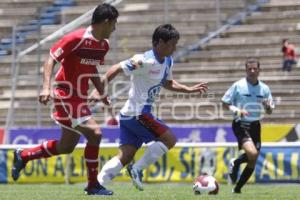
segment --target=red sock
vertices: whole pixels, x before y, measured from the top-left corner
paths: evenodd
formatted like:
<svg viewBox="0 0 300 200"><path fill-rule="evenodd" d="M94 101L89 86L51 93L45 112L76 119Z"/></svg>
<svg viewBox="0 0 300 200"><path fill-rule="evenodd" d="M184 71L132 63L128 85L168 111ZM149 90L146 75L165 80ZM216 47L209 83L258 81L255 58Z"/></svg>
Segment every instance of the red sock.
<svg viewBox="0 0 300 200"><path fill-rule="evenodd" d="M92 188L98 181L97 182L98 168L98 162L99 146L94 146L87 144L85 148L84 155L86 163L87 168L88 184L88 188Z"/></svg>
<svg viewBox="0 0 300 200"><path fill-rule="evenodd" d="M21 157L25 163L31 160L33 160L41 158L46 158L50 157L54 155L58 155L56 148L57 141L55 140L51 140L43 142L41 145L40 145L36 147L28 149L24 149L21 153Z"/></svg>

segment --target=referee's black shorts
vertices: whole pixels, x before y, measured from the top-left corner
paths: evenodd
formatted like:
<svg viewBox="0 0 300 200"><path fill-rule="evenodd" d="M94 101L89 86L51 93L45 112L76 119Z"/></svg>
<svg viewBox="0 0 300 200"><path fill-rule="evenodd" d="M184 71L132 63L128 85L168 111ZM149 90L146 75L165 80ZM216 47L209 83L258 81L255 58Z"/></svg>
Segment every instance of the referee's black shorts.
<svg viewBox="0 0 300 200"><path fill-rule="evenodd" d="M243 143L247 141L252 140L257 150L259 151L261 147L261 126L259 121L248 122L238 121L233 120L232 124L232 128L235 135L237 139L239 149L241 149Z"/></svg>

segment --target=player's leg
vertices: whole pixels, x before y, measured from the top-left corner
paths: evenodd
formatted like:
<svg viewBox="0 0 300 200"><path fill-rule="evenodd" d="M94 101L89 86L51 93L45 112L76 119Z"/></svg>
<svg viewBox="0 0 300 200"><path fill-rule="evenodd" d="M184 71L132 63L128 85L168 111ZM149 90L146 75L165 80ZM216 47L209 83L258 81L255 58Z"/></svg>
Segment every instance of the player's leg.
<svg viewBox="0 0 300 200"><path fill-rule="evenodd" d="M99 147L101 139L102 134L101 133L100 127L92 117L89 117L83 122L78 125L75 129L83 134L87 140L87 143L84 152L85 163L87 168L87 175L88 183L86 188L85 189L85 193L89 195L111 195L114 193L111 191L107 190L102 186L99 183L97 179L98 170L99 162L98 156L99 154Z"/></svg>
<svg viewBox="0 0 300 200"><path fill-rule="evenodd" d="M28 161L42 158L46 158L57 155L62 154L66 154L72 152L74 148L78 142L80 135L73 130L67 127L65 128L62 127L62 133L61 138L59 141L55 140L51 140L43 142L42 144L32 148L22 150L18 149L14 151L14 158L12 170L12 176L15 181L19 178L20 173L22 169L24 169Z"/></svg>
<svg viewBox="0 0 300 200"><path fill-rule="evenodd" d="M146 150L142 157L133 165L133 168L135 168L138 170L142 170L148 167L148 166L156 161L166 153L174 146L176 142L176 138L170 129L167 129L165 132L160 135L157 139L157 141L155 141L149 145L148 145Z"/></svg>
<svg viewBox="0 0 300 200"><path fill-rule="evenodd" d="M232 125L232 129L235 136L237 140L239 150L243 149L242 148L242 144L250 138L250 135L248 134L249 124L244 124L239 121L237 121L233 120ZM240 169L240 164L245 163L243 162L248 162L248 158L246 153L242 153L238 158L232 158L229 163L229 177L231 181L232 184L235 184L238 177L239 167Z"/></svg>
<svg viewBox="0 0 300 200"><path fill-rule="evenodd" d="M105 163L105 164L102 168L100 173L98 175L98 180L100 184L105 186L109 184L113 178L117 176L120 172L123 167L132 161L137 150L137 147L133 145L129 145L125 144L120 146L118 155L114 157Z"/></svg>
<svg viewBox="0 0 300 200"><path fill-rule="evenodd" d="M85 163L87 168L88 188L92 188L98 183L97 179L99 160L98 161L99 150L99 146L101 138L101 133L99 125L97 124L93 118L90 118L81 125L80 125L75 128L82 133L85 137L87 140L86 147L85 145L84 153Z"/></svg>
<svg viewBox="0 0 300 200"><path fill-rule="evenodd" d="M231 184L235 184L237 180L240 167L241 164L247 162L248 162L248 158L246 153L241 154L238 158L232 158L229 163L229 175L231 182Z"/></svg>
<svg viewBox="0 0 300 200"><path fill-rule="evenodd" d="M113 159L112 159L110 163L106 164L105 169L105 170L101 169L101 176L97 178L105 181L105 177L102 175L107 174L107 170L111 168L109 165L113 165L117 166L113 171L113 176L116 175L117 171L120 171L120 167L121 168L131 162L133 159L137 150L140 148L144 141L144 140L140 138L138 134L144 131L143 127L138 123L135 117L129 117L121 115L120 118L120 150L118 156ZM143 189L141 182L142 178L142 172L132 173L129 169L129 172L127 169L127 174L131 177L133 181L133 185L140 190L144 190ZM129 167L131 166L130 164Z"/></svg>
<svg viewBox="0 0 300 200"><path fill-rule="evenodd" d="M141 190L143 189L141 181L142 170L146 168L151 164L158 160L162 156L170 149L174 146L176 142L176 138L170 129L160 120L156 118L150 114L142 114L135 122L136 124L133 132L146 143L149 144L142 157L133 165L128 166L127 170L131 177L133 182L137 189Z"/></svg>
<svg viewBox="0 0 300 200"><path fill-rule="evenodd" d="M250 177L254 170L261 146L261 126L259 121L255 121L250 124L250 125L247 132L249 134L248 138L243 141L245 141L242 145L242 147L247 155L248 163L244 170L243 171L237 184L234 190L236 192L240 192L242 187L247 181Z"/></svg>
<svg viewBox="0 0 300 200"><path fill-rule="evenodd" d="M234 189L235 194L236 193L240 193L242 188L248 180L252 174L254 170L257 158L259 153L254 144L252 140L246 141L248 142L243 143L242 147L245 151L248 158L248 163L244 169Z"/></svg>
<svg viewBox="0 0 300 200"><path fill-rule="evenodd" d="M144 142L155 141L149 144L144 154L133 166L135 168L139 170L142 170L148 167L148 166L156 161L170 149L176 144L176 138L175 136L169 127L165 125L162 121L154 117L153 115L149 114L144 114L139 117L138 122L142 125L144 129L147 129L154 138L153 140L146 141Z"/></svg>
<svg viewBox="0 0 300 200"><path fill-rule="evenodd" d="M159 138L163 140L162 141L158 140L153 142L149 145L147 147L144 153L140 159L134 164L132 165L128 165L127 170L127 171L129 175L132 179L134 185L137 189L141 191L143 190L142 181L143 174L143 170L148 167L155 162L160 158L166 153L168 152L169 148L171 148L175 145L171 145L171 141L173 140L173 133L172 135L170 131L166 131L164 135L165 137ZM168 146L165 144L169 144Z"/></svg>
<svg viewBox="0 0 300 200"><path fill-rule="evenodd" d="M233 158L230 160L229 167L229 174L231 181L232 184L236 184L235 183L237 179L238 174L240 165L243 163L248 162L248 158L246 153L241 154L238 158Z"/></svg>

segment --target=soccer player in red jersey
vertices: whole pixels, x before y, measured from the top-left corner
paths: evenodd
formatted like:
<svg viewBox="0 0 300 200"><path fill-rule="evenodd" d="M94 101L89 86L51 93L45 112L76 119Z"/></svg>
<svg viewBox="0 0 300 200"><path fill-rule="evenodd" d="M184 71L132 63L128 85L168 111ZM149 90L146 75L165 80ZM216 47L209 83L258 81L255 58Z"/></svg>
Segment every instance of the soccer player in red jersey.
<svg viewBox="0 0 300 200"><path fill-rule="evenodd" d="M104 93L104 87L98 74L97 65L103 64L105 55L109 49L109 45L108 38L115 29L116 22L119 14L116 8L108 4L101 4L95 8L92 18L91 25L87 28L76 30L66 35L52 46L48 60L44 63L44 73L43 88L39 97L40 103L47 104L50 99L50 80L55 64L59 62L61 66L56 74L55 79L56 83L53 92L54 104L56 111L52 116L55 121L61 126L62 134L60 140L54 140L46 141L42 144L36 147L28 149L18 149L14 151L14 158L12 170L12 176L15 181L19 178L20 171L25 168L27 162L31 160L50 157L61 154L67 154L72 152L80 139L80 135L86 136L87 142L84 152L84 156L86 163L88 180L88 184L84 192L89 195L112 195L112 191L107 190L97 182L98 166L98 155L101 136L100 127L93 118L90 110L87 104L89 84L87 83L91 80L97 91L103 96L102 102L107 105L110 103L107 97Z"/></svg>

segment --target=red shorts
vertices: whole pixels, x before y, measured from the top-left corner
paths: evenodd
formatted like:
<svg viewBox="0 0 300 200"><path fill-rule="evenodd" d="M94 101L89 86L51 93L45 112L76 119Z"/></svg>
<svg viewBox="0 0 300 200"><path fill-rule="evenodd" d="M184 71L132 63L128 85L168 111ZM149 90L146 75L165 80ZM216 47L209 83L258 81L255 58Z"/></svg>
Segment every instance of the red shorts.
<svg viewBox="0 0 300 200"><path fill-rule="evenodd" d="M81 124L87 120L92 116L91 112L87 104L87 100L83 98L79 97L75 95L69 95L69 91L66 89L59 88L55 88L54 91L54 106L56 110L57 111L53 113L53 118L59 123L66 126L74 128L80 124Z"/></svg>

